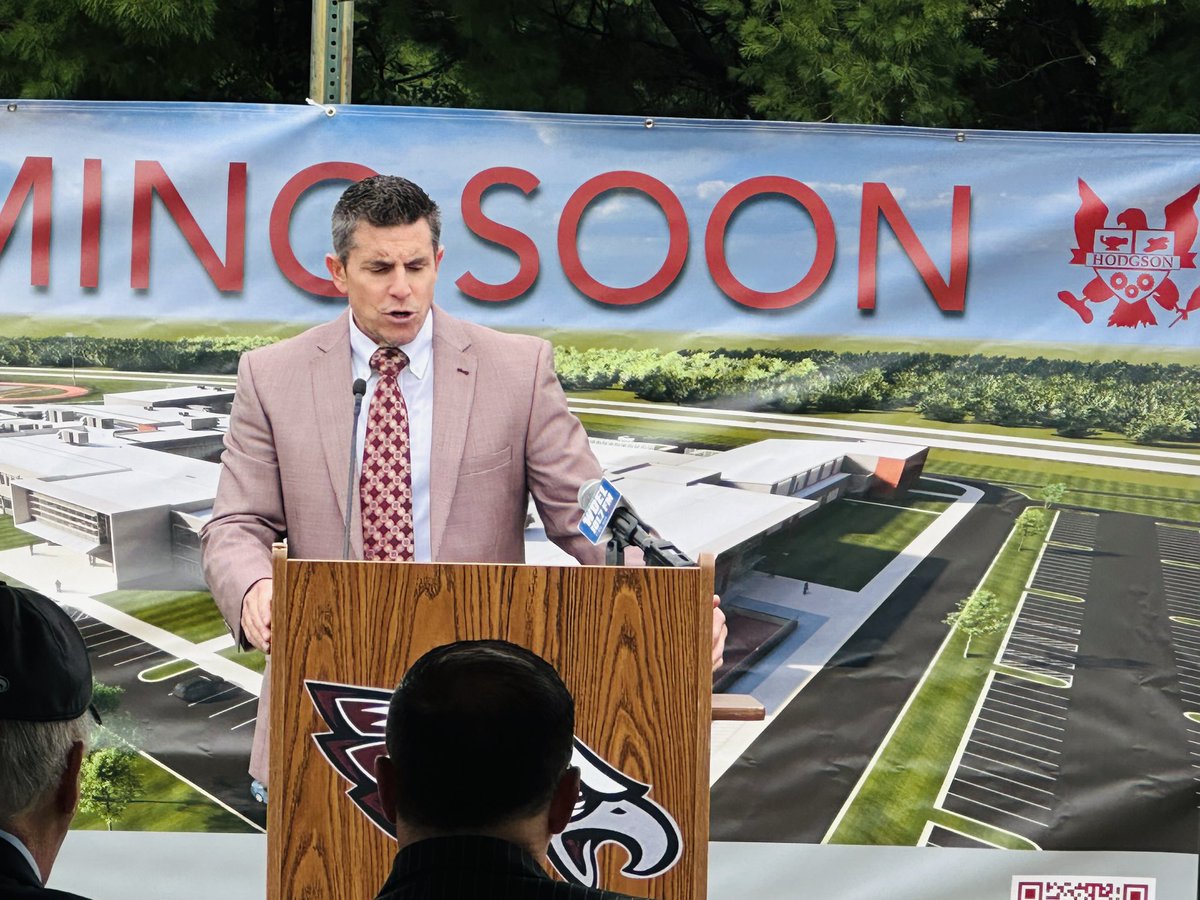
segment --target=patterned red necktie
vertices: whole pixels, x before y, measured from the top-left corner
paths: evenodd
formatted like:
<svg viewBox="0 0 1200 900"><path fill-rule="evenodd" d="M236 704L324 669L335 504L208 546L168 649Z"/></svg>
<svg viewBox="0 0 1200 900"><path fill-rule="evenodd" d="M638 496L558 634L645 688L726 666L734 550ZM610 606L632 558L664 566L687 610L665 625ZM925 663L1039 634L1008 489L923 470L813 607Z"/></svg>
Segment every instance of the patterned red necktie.
<svg viewBox="0 0 1200 900"><path fill-rule="evenodd" d="M407 409L399 385L399 374L408 362L407 356L397 348L381 347L371 356L370 367L380 375L369 410L360 483L360 491L364 560L414 560L414 532L412 506L412 486Z"/></svg>

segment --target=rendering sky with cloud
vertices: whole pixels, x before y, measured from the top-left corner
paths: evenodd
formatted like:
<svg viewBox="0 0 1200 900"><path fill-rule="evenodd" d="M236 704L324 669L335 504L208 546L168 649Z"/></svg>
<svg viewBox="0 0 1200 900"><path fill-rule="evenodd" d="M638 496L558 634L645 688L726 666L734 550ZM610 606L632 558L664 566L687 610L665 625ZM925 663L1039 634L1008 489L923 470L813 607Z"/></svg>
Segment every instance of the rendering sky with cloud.
<svg viewBox="0 0 1200 900"><path fill-rule="evenodd" d="M1197 138L1183 137L998 133L871 127L748 122L625 118L340 106L334 116L310 106L24 103L0 117L0 198L7 196L26 157L53 157L53 233L49 287L29 285L33 202L27 201L0 256L0 314L323 321L341 309L341 302L308 295L285 279L270 253L269 220L280 189L298 171L321 162L346 161L413 178L443 206L445 254L437 301L449 310L488 325L510 327L780 335L803 334L1195 347L1200 311L1186 322L1152 304L1160 324L1137 330L1104 326L1117 301L1096 304L1090 326L1056 297L1061 290L1078 296L1095 272L1071 262L1080 177L1109 207L1108 227L1125 208L1144 209L1150 228L1163 228L1163 207L1198 183ZM567 279L557 255L558 224L567 199L590 178L613 170L642 172L666 184L687 215L688 253L682 272L662 295L635 306L610 306L587 298ZM802 182L817 193L834 221L837 248L830 274L809 298L787 309L764 311L743 307L722 293L707 269L704 235L714 207L730 188L748 179L769 174ZM220 258L225 254L226 182L231 161L248 166L245 288L234 294L218 292L161 202L154 201L149 290L129 288L134 161L159 161ZM943 278L950 277L951 199L956 184L970 187L969 273L963 314L940 311L887 223L880 224L875 312L857 310L862 183L885 183ZM654 275L666 257L669 231L661 209L641 192L619 189L593 200L578 226L579 255L590 276L614 288L639 284ZM723 246L733 276L754 291L779 291L800 280L813 262L817 234L809 215L796 201L773 194L745 203L731 221ZM541 183L528 197L515 188L496 187L483 196L484 215L529 235L540 252L540 277L524 296L501 304L471 300L454 283L467 270L484 282L505 283L518 271L515 255L470 233L463 224L459 201L467 181L482 170L502 166L529 170ZM292 213L291 246L304 268L323 277L330 210L345 183L331 181L307 191ZM84 159L103 160L100 287L78 287ZM1171 276L1185 301L1200 284L1200 270L1184 269Z"/></svg>

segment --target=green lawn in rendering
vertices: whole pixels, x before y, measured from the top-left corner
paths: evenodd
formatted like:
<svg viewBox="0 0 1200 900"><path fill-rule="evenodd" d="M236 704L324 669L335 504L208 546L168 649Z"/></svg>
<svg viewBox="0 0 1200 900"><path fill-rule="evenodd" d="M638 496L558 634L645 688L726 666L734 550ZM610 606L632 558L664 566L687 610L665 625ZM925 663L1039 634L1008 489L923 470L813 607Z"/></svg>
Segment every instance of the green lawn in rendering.
<svg viewBox="0 0 1200 900"><path fill-rule="evenodd" d="M40 313L36 316L0 315L0 334L11 337L59 337L70 333L80 337L133 338L151 340L174 340L202 337L246 337L273 336L283 339L307 329L309 324L226 319L189 320L168 318L98 317L88 319L60 318Z"/></svg>
<svg viewBox="0 0 1200 900"><path fill-rule="evenodd" d="M942 646L919 689L828 840L832 843L915 846L927 821L933 821L1006 847L1029 850L1030 845L1022 838L933 808L971 717L1006 632L976 638L971 642L970 656L963 658L966 636L955 630ZM995 593L1010 616L1017 604L1036 562L1045 532L1037 540L1026 538L1023 550L1017 550L1019 539L1011 535L981 586Z"/></svg>
<svg viewBox="0 0 1200 900"><path fill-rule="evenodd" d="M894 505L841 500L825 506L802 519L800 523L769 536L764 540L761 550L765 560L758 565L761 571L853 591L861 590L905 547L935 519L931 514Z"/></svg>
<svg viewBox="0 0 1200 900"><path fill-rule="evenodd" d="M233 833L258 831L255 827L231 813L154 762L140 755L135 760L136 769L141 778L142 792L139 798L129 804L121 818L113 823L113 830L132 831L195 832L216 832ZM108 826L99 816L79 811L72 822L71 828L83 830L105 830Z"/></svg>
<svg viewBox="0 0 1200 900"><path fill-rule="evenodd" d="M899 506L908 509L924 511L935 514L943 511L953 504L953 500L924 496L920 494L907 494L909 495L888 498L885 502L889 505Z"/></svg>
<svg viewBox="0 0 1200 900"><path fill-rule="evenodd" d="M235 647L229 647L218 651L219 655L260 674L264 673L266 662L266 656L259 650L242 651Z"/></svg>
<svg viewBox="0 0 1200 900"><path fill-rule="evenodd" d="M38 543L40 539L16 527L11 516L7 515L0 515L0 550L6 550L30 545Z"/></svg>
<svg viewBox="0 0 1200 900"><path fill-rule="evenodd" d="M698 422L677 422L583 413L578 416L588 434L594 437L615 438L624 435L634 436L642 440L690 446L702 445L722 449L744 445L767 439L783 437L805 437L801 435L782 435L778 432L757 429L735 428ZM664 411L670 411L674 407L663 407Z"/></svg>
<svg viewBox="0 0 1200 900"><path fill-rule="evenodd" d="M813 413L816 418L838 419L864 426L879 425L897 426L916 431L950 431L997 437L1001 442L1006 438L1027 438L1060 443L1118 449L1136 449L1140 451L1152 451L1159 450L1172 453L1187 453L1200 456L1200 442L1166 441L1156 444L1140 444L1114 432L1099 432L1089 438L1067 438L1056 434L1053 428L1033 426L1007 426L973 422L943 422L923 417L910 406L891 410L865 410L846 413L834 412Z"/></svg>
<svg viewBox="0 0 1200 900"><path fill-rule="evenodd" d="M224 622L209 592L149 591L119 590L99 595L95 599L135 617L193 642L200 642L217 637L228 632Z"/></svg>
<svg viewBox="0 0 1200 900"><path fill-rule="evenodd" d="M1065 483L1068 488L1061 505L1125 512L1190 522L1200 522L1200 493L1195 476L1013 457L1003 457L981 453L932 449L924 469L928 474L975 479L1011 487L1034 498L1045 484L1057 482Z"/></svg>

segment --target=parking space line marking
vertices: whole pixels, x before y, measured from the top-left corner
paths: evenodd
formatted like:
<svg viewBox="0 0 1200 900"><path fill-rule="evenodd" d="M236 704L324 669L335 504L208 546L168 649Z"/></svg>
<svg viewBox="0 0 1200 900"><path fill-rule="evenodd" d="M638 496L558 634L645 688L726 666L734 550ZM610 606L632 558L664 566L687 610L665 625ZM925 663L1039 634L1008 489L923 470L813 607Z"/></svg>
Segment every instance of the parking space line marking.
<svg viewBox="0 0 1200 900"><path fill-rule="evenodd" d="M1013 763L1002 760L995 759L973 751L968 751L963 755L968 755L1012 769L1022 773L1041 778L1053 782L1057 782L1057 776L1048 773L1031 770L1026 769Z"/></svg>
<svg viewBox="0 0 1200 900"><path fill-rule="evenodd" d="M1052 797L1055 796L1052 791L1034 786L1018 780L1007 777L995 772L991 772L971 766L963 762L962 768L970 769L988 777L1004 780L1016 785L1045 794Z"/></svg>
<svg viewBox="0 0 1200 900"><path fill-rule="evenodd" d="M1015 801L1020 804L1027 805L1050 812L1052 808L1044 806L987 786L986 784L979 784L963 778L964 783L972 787Z"/></svg>
<svg viewBox="0 0 1200 900"><path fill-rule="evenodd" d="M977 739L972 739L980 744L991 749L1037 763L1052 767L1055 769L1061 769L1060 765L1055 763L1005 748L992 745L983 740Z"/></svg>
<svg viewBox="0 0 1200 900"><path fill-rule="evenodd" d="M1033 720L1010 713L1004 710L990 710L988 711L998 715L1006 716L1024 722L1031 722L1061 732L1065 732L1065 727L1047 723L1037 722ZM1003 723L993 723L996 724L1005 724ZM1009 727L1016 727L1014 726L1006 726Z"/></svg>
<svg viewBox="0 0 1200 900"><path fill-rule="evenodd" d="M1026 683L1016 684L1010 685L1002 681L998 690L1002 692L1006 689L1017 692L1018 696L1022 693L1027 694L1036 694L1048 697L1055 701L1053 704L1048 701L1040 701L1050 705L1054 705L1060 708L1064 709L1069 705L1067 696L1046 690L1044 687L1030 685Z"/></svg>
<svg viewBox="0 0 1200 900"><path fill-rule="evenodd" d="M1049 699L1042 699L1035 687L1023 683L1019 685L1003 684L993 692L998 695L997 701L1019 705L1021 701L1037 704L1042 707L1047 707L1049 710L1036 710L1045 714L1054 715L1050 710L1067 711L1069 704L1066 697L1055 697L1049 694Z"/></svg>
<svg viewBox="0 0 1200 900"><path fill-rule="evenodd" d="M1062 743L1064 739L1047 735L1021 728L1017 726L1005 723L992 721L981 716L982 720L999 727L1017 731L1037 737Z"/></svg>
<svg viewBox="0 0 1200 900"><path fill-rule="evenodd" d="M98 655L98 658L103 658L109 656L128 650L136 648L140 645L145 646L149 646L146 642L139 640L135 640L132 644Z"/></svg>
<svg viewBox="0 0 1200 900"><path fill-rule="evenodd" d="M1034 709L1006 700L997 700L996 703L1011 706L1015 708L1024 710L1027 712L1050 716L1059 720L1066 721L1067 717L1044 711Z"/></svg>
<svg viewBox="0 0 1200 900"><path fill-rule="evenodd" d="M117 641L128 639L130 635L123 633L119 633L117 637L110 638L105 640L87 644L87 649L90 651L95 648Z"/></svg>
<svg viewBox="0 0 1200 900"><path fill-rule="evenodd" d="M113 663L114 667L122 666L132 662L166 653L167 652L156 648L151 652L117 662Z"/></svg>
<svg viewBox="0 0 1200 900"><path fill-rule="evenodd" d="M1018 738L989 731L988 730L977 726L976 730L995 738L1029 747L1034 749L1043 750L1057 755L1061 755L1061 751L1048 747L1043 747L1042 745L1025 741Z"/></svg>
<svg viewBox="0 0 1200 900"><path fill-rule="evenodd" d="M210 715L208 718L211 719L230 711L234 710L249 703L254 702L257 698L252 696L247 699L219 711Z"/></svg>
<svg viewBox="0 0 1200 900"><path fill-rule="evenodd" d="M188 704L189 709L200 703L209 702L239 689L236 685L231 685L230 687L215 694L213 694L201 700L193 701Z"/></svg>
<svg viewBox="0 0 1200 900"><path fill-rule="evenodd" d="M1022 819L1040 827L1046 827L1046 823L1041 822L1016 813L1011 812L992 806L989 804L956 794L952 793L950 795L956 797L964 802L973 804L987 808L1003 814Z"/></svg>

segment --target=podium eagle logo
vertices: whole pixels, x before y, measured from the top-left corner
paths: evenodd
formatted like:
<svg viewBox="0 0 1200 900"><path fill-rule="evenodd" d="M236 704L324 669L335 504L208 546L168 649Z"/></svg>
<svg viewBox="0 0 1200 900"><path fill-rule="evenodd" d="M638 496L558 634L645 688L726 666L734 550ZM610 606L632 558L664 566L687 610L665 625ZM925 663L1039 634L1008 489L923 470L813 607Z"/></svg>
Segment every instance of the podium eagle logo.
<svg viewBox="0 0 1200 900"><path fill-rule="evenodd" d="M653 786L638 782L604 760L576 736L571 764L581 769L581 793L567 828L553 839L548 857L564 880L597 888L600 876L598 852L606 842L623 846L629 858L620 870L627 877L645 879L661 875L677 864L682 852L682 838L677 824L667 811L648 797ZM380 802L374 774L375 760L387 754L385 731L391 690L305 680L305 684L314 705L329 731L312 735L320 751L332 767L351 785L345 793L379 830L394 838L393 824L385 816Z"/></svg>
<svg viewBox="0 0 1200 900"><path fill-rule="evenodd" d="M1172 280L1172 275L1183 269L1194 269L1196 253L1191 250L1200 224L1194 209L1200 189L1198 185L1167 205L1164 210L1164 228L1150 228L1146 213L1140 208L1128 208L1115 217L1114 224L1108 224L1109 209L1084 180L1078 179L1081 204L1075 216L1074 227L1077 245L1073 248L1071 264L1089 267L1094 273L1078 298L1068 291L1060 291L1057 298L1077 313L1086 325L1094 320L1089 304L1097 304L1116 298L1117 302L1108 319L1108 326L1133 328L1158 324L1151 301L1163 310L1175 314L1170 326L1188 318L1188 314L1200 307L1200 286L1193 292L1186 304L1182 304L1178 286Z"/></svg>

